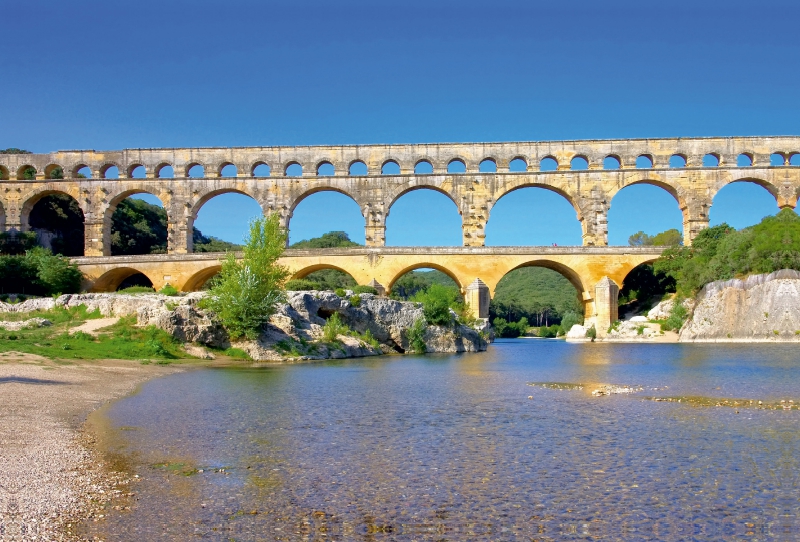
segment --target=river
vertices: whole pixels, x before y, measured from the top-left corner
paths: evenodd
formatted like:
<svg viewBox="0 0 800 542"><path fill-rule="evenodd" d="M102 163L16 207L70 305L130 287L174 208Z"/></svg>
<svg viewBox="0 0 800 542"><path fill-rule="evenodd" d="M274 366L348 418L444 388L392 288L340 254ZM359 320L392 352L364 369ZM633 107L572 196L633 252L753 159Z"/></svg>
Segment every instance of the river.
<svg viewBox="0 0 800 542"><path fill-rule="evenodd" d="M104 449L119 467L139 476L128 510L110 510L105 520L88 525L88 534L114 540L531 540L570 539L705 540L793 540L799 537L800 412L791 407L800 400L800 353L795 345L571 344L554 340L509 340L496 342L486 353L454 355L394 356L267 368L190 370L148 382L138 393L114 403L101 413L109 421ZM603 384L635 387L636 392L595 397L590 393Z"/></svg>

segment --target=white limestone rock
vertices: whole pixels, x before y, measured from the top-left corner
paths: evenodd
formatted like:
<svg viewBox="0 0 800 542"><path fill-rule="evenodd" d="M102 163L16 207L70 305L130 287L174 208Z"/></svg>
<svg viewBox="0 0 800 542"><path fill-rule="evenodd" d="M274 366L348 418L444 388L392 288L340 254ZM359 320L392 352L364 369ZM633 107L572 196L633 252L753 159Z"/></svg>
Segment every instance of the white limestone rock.
<svg viewBox="0 0 800 542"><path fill-rule="evenodd" d="M571 328L566 335L566 339L582 339L586 338L587 328L582 325L576 324L571 327Z"/></svg>

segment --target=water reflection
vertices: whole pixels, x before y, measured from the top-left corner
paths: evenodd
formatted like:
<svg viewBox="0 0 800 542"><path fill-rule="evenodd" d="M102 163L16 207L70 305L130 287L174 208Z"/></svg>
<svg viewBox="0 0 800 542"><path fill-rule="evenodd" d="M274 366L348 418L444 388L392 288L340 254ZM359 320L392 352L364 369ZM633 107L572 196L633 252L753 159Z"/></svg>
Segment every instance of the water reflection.
<svg viewBox="0 0 800 542"><path fill-rule="evenodd" d="M454 356L396 357L252 370L208 370L183 373L148 383L139 394L114 404L107 413L114 426L140 429L117 432L115 449L144 480L137 485L137 499L131 512L113 512L107 522L90 525L89 532L115 540L209 538L296 540L484 540L555 537L681 539L771 538L797 532L796 519L785 511L797 508L798 411L744 411L648 401L636 396L592 397L589 393L527 387L529 381L624 384L669 388L669 393L739 397L800 396L800 357L791 349L665 345L572 345L556 341L509 341L496 344L488 353Z"/></svg>

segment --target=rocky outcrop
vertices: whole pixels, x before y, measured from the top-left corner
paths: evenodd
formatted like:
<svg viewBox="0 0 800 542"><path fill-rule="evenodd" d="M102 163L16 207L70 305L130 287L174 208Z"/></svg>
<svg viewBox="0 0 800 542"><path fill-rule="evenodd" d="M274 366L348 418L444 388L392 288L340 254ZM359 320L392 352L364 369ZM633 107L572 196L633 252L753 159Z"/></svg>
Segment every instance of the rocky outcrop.
<svg viewBox="0 0 800 542"><path fill-rule="evenodd" d="M138 325L152 325L166 331L182 342L199 344L216 348L236 347L246 351L254 360L298 360L359 357L410 351L408 331L423 315L422 304L396 301L370 294L354 296L349 290L344 298L323 290L287 293L287 302L280 305L257 340L231 342L225 330L209 313L198 307L198 303L206 294L202 292L172 297L159 294L143 294L135 295L107 293L63 295L56 299L48 298L31 299L17 304L0 303L0 312L25 312L83 306L90 312L97 310L104 316L137 316ZM450 326L427 326L424 336L427 352L473 352L485 350L491 337L490 328L479 330L458 324L453 313ZM348 331L339 334L335 341L323 341L323 328L332 314L337 314Z"/></svg>
<svg viewBox="0 0 800 542"><path fill-rule="evenodd" d="M770 274L750 276L746 278L709 283L698 294L693 314L680 331L680 342L800 342L800 272L789 270L781 270Z"/></svg>

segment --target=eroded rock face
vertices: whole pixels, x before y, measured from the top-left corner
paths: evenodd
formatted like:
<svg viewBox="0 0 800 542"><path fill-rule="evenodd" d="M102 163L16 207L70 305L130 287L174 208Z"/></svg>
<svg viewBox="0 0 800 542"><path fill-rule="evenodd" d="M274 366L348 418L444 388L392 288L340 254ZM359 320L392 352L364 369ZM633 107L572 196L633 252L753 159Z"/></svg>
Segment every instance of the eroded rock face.
<svg viewBox="0 0 800 542"><path fill-rule="evenodd" d="M800 272L789 270L782 270L766 275L754 275L742 280L717 281L706 285L698 295L693 315L680 330L680 342L800 342Z"/></svg>

